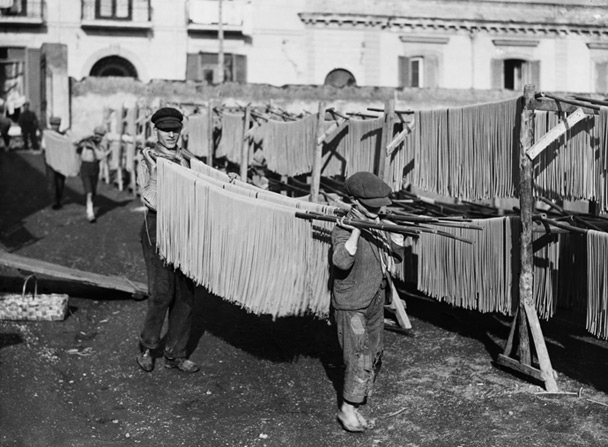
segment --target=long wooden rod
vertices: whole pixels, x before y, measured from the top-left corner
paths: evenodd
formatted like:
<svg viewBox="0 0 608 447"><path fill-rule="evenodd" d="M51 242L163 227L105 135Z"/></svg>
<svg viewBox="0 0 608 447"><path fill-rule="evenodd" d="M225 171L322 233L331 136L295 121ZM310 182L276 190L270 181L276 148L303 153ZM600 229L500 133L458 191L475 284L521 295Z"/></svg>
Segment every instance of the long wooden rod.
<svg viewBox="0 0 608 447"><path fill-rule="evenodd" d="M411 226L370 222L356 219L349 219L340 217L309 212L296 212L296 217L311 220L321 220L331 222L336 222L341 221L345 224L364 229L375 229L409 235L412 236L418 236L422 233L434 234L461 241L465 243L472 244L470 240L453 235L436 229L415 225Z"/></svg>
<svg viewBox="0 0 608 447"><path fill-rule="evenodd" d="M388 219L397 222L407 222L425 224L458 228L480 230L484 229L478 225L462 223L451 221L445 222L438 218L427 217L421 216L400 216L393 214L387 214L386 217Z"/></svg>
<svg viewBox="0 0 608 447"><path fill-rule="evenodd" d="M318 107L318 112L316 126L316 136L318 137L313 140L313 147L304 149L313 151L313 157L310 191L310 201L317 203L319 200L319 195L321 178L322 160L322 155L323 143L321 137L323 135L323 131L325 118L325 110L326 106L324 101L320 101Z"/></svg>
<svg viewBox="0 0 608 447"><path fill-rule="evenodd" d="M592 105L588 102L579 101L571 99L564 98L550 94L545 93L540 91L536 96L536 98L547 98L551 99L555 101L587 108L595 111L599 111L601 107Z"/></svg>
<svg viewBox="0 0 608 447"><path fill-rule="evenodd" d="M578 96L574 95L576 96L571 96L576 100L578 100L588 102L588 103L597 105L602 106L608 106L608 101L596 100L596 99L581 97L583 96Z"/></svg>
<svg viewBox="0 0 608 447"><path fill-rule="evenodd" d="M241 153L240 172L240 176L243 181L247 182L247 176L249 165L249 143L246 137L247 132L250 126L250 107L248 104L245 109L243 129L241 143Z"/></svg>

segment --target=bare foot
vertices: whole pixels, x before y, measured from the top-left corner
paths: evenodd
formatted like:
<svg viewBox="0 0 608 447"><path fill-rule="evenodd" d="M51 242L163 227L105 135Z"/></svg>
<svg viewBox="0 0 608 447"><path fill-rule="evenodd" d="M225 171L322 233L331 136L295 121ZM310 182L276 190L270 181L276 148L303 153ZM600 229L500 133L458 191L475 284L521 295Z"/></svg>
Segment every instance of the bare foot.
<svg viewBox="0 0 608 447"><path fill-rule="evenodd" d="M364 432L367 428L367 421L359 413L356 408L352 405L348 403L344 402L340 410L337 414L337 418L345 430L352 432Z"/></svg>

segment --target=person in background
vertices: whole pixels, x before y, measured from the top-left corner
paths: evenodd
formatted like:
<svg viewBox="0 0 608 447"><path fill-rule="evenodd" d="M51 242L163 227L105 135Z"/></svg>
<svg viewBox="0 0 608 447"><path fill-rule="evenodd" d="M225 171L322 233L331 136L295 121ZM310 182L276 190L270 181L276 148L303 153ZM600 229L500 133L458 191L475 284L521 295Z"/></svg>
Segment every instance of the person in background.
<svg viewBox="0 0 608 447"><path fill-rule="evenodd" d="M9 132L12 124L11 119L5 114L5 110L2 105L0 108L0 135L4 144L5 150L9 152L11 137Z"/></svg>
<svg viewBox="0 0 608 447"><path fill-rule="evenodd" d="M47 162L46 164L46 172L50 191L53 193L53 202L52 209L57 210L62 208L62 200L65 184L66 176L63 174L53 169ZM43 130L42 145L42 150L46 152L47 148L47 139L51 137L54 134L64 136L65 132L60 131L61 121L60 117L53 116L49 120L50 129Z"/></svg>
<svg viewBox="0 0 608 447"><path fill-rule="evenodd" d="M104 126L97 126L94 130L93 134L83 139L76 143L77 152L80 156L81 161L80 174L86 198L86 216L90 223L95 222L96 219L94 207L94 202L96 195L100 171L100 161L108 156L110 151L106 136L106 130Z"/></svg>
<svg viewBox="0 0 608 447"><path fill-rule="evenodd" d="M362 229L345 223L343 217L332 230L332 307L339 343L342 349L345 370L342 396L337 418L346 431L361 432L371 428L371 423L358 411L371 394L375 379L380 367L383 349L384 307L387 298L389 273L396 260L404 255L403 235L372 229ZM346 179L345 188L352 199L353 204L345 218L380 224L379 214L382 207L391 204L389 197L392 188L371 172L358 172Z"/></svg>
<svg viewBox="0 0 608 447"><path fill-rule="evenodd" d="M194 283L179 270L168 264L161 258L157 250L156 216L157 180L157 159L162 158L184 166L189 166L188 161L182 156L178 144L184 116L176 108L164 107L156 111L151 118L158 141L153 146L143 148L138 158L137 173L137 180L143 203L146 208L144 220L141 228L140 235L148 279L149 297L147 301L147 310L143 326L139 339L139 352L135 358L139 366L144 372L151 372L154 368L156 352L161 342L161 332L166 316L168 322L164 350L164 367L175 368L182 372L193 373L199 370L199 366L187 358L187 344L190 338L194 292Z"/></svg>
<svg viewBox="0 0 608 447"><path fill-rule="evenodd" d="M28 151L30 142L33 150L39 150L38 134L39 128L39 124L38 119L34 111L31 110L29 101L27 101L23 104L23 108L20 113L18 119L18 123L20 127L23 141L23 148Z"/></svg>

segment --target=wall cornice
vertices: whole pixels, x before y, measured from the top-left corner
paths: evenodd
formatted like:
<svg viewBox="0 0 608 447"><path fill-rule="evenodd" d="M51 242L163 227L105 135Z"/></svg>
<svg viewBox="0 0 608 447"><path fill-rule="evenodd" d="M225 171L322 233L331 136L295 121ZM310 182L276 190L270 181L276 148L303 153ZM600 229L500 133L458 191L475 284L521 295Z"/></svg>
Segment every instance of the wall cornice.
<svg viewBox="0 0 608 447"><path fill-rule="evenodd" d="M409 17L399 17L383 15L350 14L334 13L298 13L300 20L307 26L319 28L376 28L386 30L403 32L420 31L430 31L476 33L483 32L491 34L499 34L545 36L579 35L584 36L608 36L608 26L603 26L572 24L531 23L508 21L461 20L455 19L436 19Z"/></svg>

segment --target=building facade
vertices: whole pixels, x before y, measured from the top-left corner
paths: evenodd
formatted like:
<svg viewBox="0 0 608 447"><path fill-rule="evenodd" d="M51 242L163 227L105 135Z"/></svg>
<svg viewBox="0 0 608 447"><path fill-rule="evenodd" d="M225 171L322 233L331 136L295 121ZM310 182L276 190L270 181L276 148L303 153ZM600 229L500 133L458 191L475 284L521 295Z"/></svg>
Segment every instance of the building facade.
<svg viewBox="0 0 608 447"><path fill-rule="evenodd" d="M90 76L130 76L145 82L155 79L216 82L221 79L218 67L223 58L223 79L231 81L280 85L296 84L465 89L521 89L525 83L533 83L541 90L598 93L608 93L608 0L351 0L347 2L335 0L0 0L0 77L3 98L10 89L21 88L27 96L37 89L30 73L38 63L43 45L63 45L66 49L65 69L68 76L77 80Z"/></svg>

